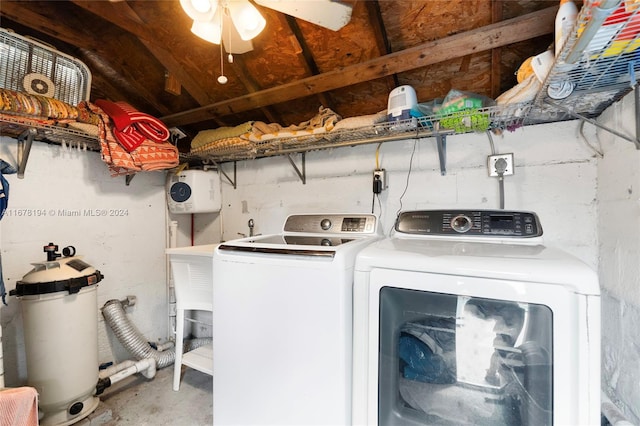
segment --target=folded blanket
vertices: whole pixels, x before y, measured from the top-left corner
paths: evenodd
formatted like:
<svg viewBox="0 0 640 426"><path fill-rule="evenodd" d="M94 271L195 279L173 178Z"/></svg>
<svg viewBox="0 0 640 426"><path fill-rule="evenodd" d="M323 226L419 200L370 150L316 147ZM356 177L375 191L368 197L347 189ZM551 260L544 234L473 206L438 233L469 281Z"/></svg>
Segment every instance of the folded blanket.
<svg viewBox="0 0 640 426"><path fill-rule="evenodd" d="M225 155L234 154L251 155L256 153L256 147L252 142L242 137L236 136L235 137L225 138L212 141L191 150L191 153L198 154L198 153L208 155Z"/></svg>
<svg viewBox="0 0 640 426"><path fill-rule="evenodd" d="M387 117L387 111L385 110L375 114L352 117L345 118L341 120L334 126L333 131L337 131L343 129L352 129L364 127L367 128L372 126L386 121Z"/></svg>
<svg viewBox="0 0 640 426"><path fill-rule="evenodd" d="M162 121L152 116L136 110L130 105L125 102L115 102L99 99L94 103L103 110L111 119L114 125L113 133L117 141L130 153L148 139L158 143L167 141L170 135L169 131Z"/></svg>
<svg viewBox="0 0 640 426"><path fill-rule="evenodd" d="M205 145L213 142L217 140L226 139L240 136L251 131L253 124L252 120L234 127L221 127L214 129L200 131L193 139L191 142L191 149L192 151Z"/></svg>
<svg viewBox="0 0 640 426"><path fill-rule="evenodd" d="M295 125L284 127L276 123L271 123L267 124L260 121L253 122L252 128L248 138L253 141L259 141L268 140L276 138L289 137L298 137L305 136L327 132L333 130L336 124L342 119L341 116L331 110L320 105L318 114L306 121Z"/></svg>
<svg viewBox="0 0 640 426"><path fill-rule="evenodd" d="M169 142L156 142L149 139L145 139L133 150L129 152L123 147L115 137L114 132L115 127L111 125L110 117L99 107L95 104L85 102L83 106L87 107L92 111L100 115L101 119L99 126L99 138L100 142L102 159L108 166L112 176L129 175L139 171L150 171L167 169L175 167L179 165L179 153L177 148Z"/></svg>

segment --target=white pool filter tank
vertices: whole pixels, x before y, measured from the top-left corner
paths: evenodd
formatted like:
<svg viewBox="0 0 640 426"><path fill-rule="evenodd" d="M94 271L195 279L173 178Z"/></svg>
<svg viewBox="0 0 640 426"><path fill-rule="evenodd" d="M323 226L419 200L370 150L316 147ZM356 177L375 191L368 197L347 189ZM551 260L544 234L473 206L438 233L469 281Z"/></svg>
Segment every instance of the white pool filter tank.
<svg viewBox="0 0 640 426"><path fill-rule="evenodd" d="M39 395L38 400L40 425L69 425L77 422L92 413L100 402L95 393L98 380L97 301L97 284L103 279L103 275L76 255L73 246L65 247L62 254L57 253L59 247L50 242L44 249L47 254L47 261L31 263L35 267L16 283L16 289L9 293L20 298L23 321L28 385L37 389Z"/></svg>

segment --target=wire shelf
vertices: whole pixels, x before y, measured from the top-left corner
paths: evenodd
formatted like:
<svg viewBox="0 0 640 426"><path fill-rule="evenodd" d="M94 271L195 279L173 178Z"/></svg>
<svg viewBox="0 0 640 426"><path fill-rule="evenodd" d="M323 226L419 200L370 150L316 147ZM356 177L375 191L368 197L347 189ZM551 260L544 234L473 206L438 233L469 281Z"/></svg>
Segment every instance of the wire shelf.
<svg viewBox="0 0 640 426"><path fill-rule="evenodd" d="M561 111L566 110L590 118L598 117L603 110L632 90L636 83L636 75L640 70L640 4L628 1L610 0L596 3L586 2L578 16L576 24L557 57L535 101L535 117L544 120L562 120L568 115Z"/></svg>
<svg viewBox="0 0 640 426"><path fill-rule="evenodd" d="M238 145L227 145L221 150L212 150L196 153L184 153L180 156L185 160L206 159L218 162L236 161L317 150L401 140L432 137L473 132L483 132L489 130L511 130L522 126L532 104L524 103L465 110L452 114L427 116L398 121L380 123L368 126L304 135L274 138L261 141L250 141L238 138Z"/></svg>
<svg viewBox="0 0 640 426"><path fill-rule="evenodd" d="M34 139L40 141L66 146L71 146L92 151L100 151L100 144L97 137L76 129L38 122L37 120L24 116L13 116L5 114L0 114L0 136L7 136L15 138L19 137L29 129L35 129L36 133Z"/></svg>

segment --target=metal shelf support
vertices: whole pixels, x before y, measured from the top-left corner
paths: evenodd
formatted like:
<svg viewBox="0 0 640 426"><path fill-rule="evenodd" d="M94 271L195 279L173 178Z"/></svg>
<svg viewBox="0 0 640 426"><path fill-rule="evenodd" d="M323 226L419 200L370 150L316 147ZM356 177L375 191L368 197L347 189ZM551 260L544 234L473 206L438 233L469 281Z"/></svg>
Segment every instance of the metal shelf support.
<svg viewBox="0 0 640 426"><path fill-rule="evenodd" d="M434 137L436 137L437 148L438 152L439 160L441 175L444 176L446 175L446 135L438 134Z"/></svg>
<svg viewBox="0 0 640 426"><path fill-rule="evenodd" d="M303 184L306 184L306 157L305 152L301 152L301 169L298 168L291 156L291 153L287 153L286 155L290 163L294 169L296 173L301 180Z"/></svg>
<svg viewBox="0 0 640 426"><path fill-rule="evenodd" d="M220 172L225 178L233 187L235 189L237 189L237 162L233 160L233 179L231 179L227 173L226 173L222 167L223 166L214 160L212 158L210 161L215 165Z"/></svg>
<svg viewBox="0 0 640 426"><path fill-rule="evenodd" d="M612 134L630 142L634 143L636 149L640 149L640 143L637 137L639 125L638 126L639 114L639 101L637 91L635 100L636 106L636 138L623 134L614 129L608 127L603 125L592 119L588 118L565 107L555 102L545 99L545 103L559 109L577 119L585 121Z"/></svg>
<svg viewBox="0 0 640 426"><path fill-rule="evenodd" d="M17 148L18 165L17 178L23 179L30 152L35 135L36 137L37 131L35 128L27 128L23 133L18 136L17 143Z"/></svg>

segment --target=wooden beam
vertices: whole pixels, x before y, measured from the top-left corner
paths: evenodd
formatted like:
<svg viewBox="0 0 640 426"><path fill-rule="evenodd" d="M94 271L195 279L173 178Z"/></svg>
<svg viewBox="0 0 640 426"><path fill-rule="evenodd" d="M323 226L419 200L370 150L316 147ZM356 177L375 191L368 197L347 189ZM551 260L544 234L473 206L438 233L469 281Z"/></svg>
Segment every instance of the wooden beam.
<svg viewBox="0 0 640 426"><path fill-rule="evenodd" d="M391 45L388 39L378 0L373 0L369 1L365 1L364 4L366 8L370 24L374 34L378 51L381 56L392 53ZM397 74L386 77L387 87L389 92L399 85L399 82Z"/></svg>
<svg viewBox="0 0 640 426"><path fill-rule="evenodd" d="M284 102L388 76L397 73L415 69L522 41L552 33L554 29L554 24L557 7L551 7L539 11L426 43L418 46L370 60L363 63L341 68L318 75L221 102L162 117L163 121L171 127L204 121L216 116L222 116L258 108L268 105Z"/></svg>
<svg viewBox="0 0 640 426"><path fill-rule="evenodd" d="M318 69L317 65L295 18L289 15L283 15L283 25L287 25L291 32L292 32L296 42L300 49L296 52L306 72L311 76L320 74L320 70ZM320 104L333 110L337 109L327 93L318 93L317 96Z"/></svg>
<svg viewBox="0 0 640 426"><path fill-rule="evenodd" d="M178 60L168 51L155 43L147 41L146 39L139 38L140 41L149 51L171 74L175 75L181 84L185 89L199 104L203 105L211 102L213 98L209 96L206 92L184 68Z"/></svg>
<svg viewBox="0 0 640 426"><path fill-rule="evenodd" d="M102 18L134 35L149 51L171 74L175 75L188 93L201 105L205 105L211 102L213 98L184 68L180 62L175 56L160 45L156 37L148 32L142 20L132 8L125 2L105 2L78 0L71 0L74 4ZM156 104L160 102L155 101Z"/></svg>
<svg viewBox="0 0 640 426"><path fill-rule="evenodd" d="M111 64L94 62L99 58L89 53L101 49L99 38L99 34L92 34L90 28L82 28L70 27L41 15L28 8L28 2L11 1L2 3L2 15L44 34L61 40L82 50L86 50L93 60L93 64L100 67L111 78L110 85L113 89L120 85L121 89L117 92L127 92L135 93L145 100L162 114L167 114L171 111L154 94L150 93L147 87L143 84L129 78L120 70L116 70ZM133 22L128 12L126 20Z"/></svg>
<svg viewBox="0 0 640 426"><path fill-rule="evenodd" d="M259 87L252 78L247 70L243 59L238 55L234 55L234 59L232 64L230 64L231 68L233 69L235 74L245 87L249 93L253 93L259 91ZM261 111L270 122L279 122L280 120L278 114L271 108L265 106L260 108Z"/></svg>
<svg viewBox="0 0 640 426"><path fill-rule="evenodd" d="M491 60L490 64L491 68L490 75L490 93L492 98L497 98L501 93L501 48L494 48L491 52ZM503 18L503 0L491 0L491 15L492 23L500 22Z"/></svg>

